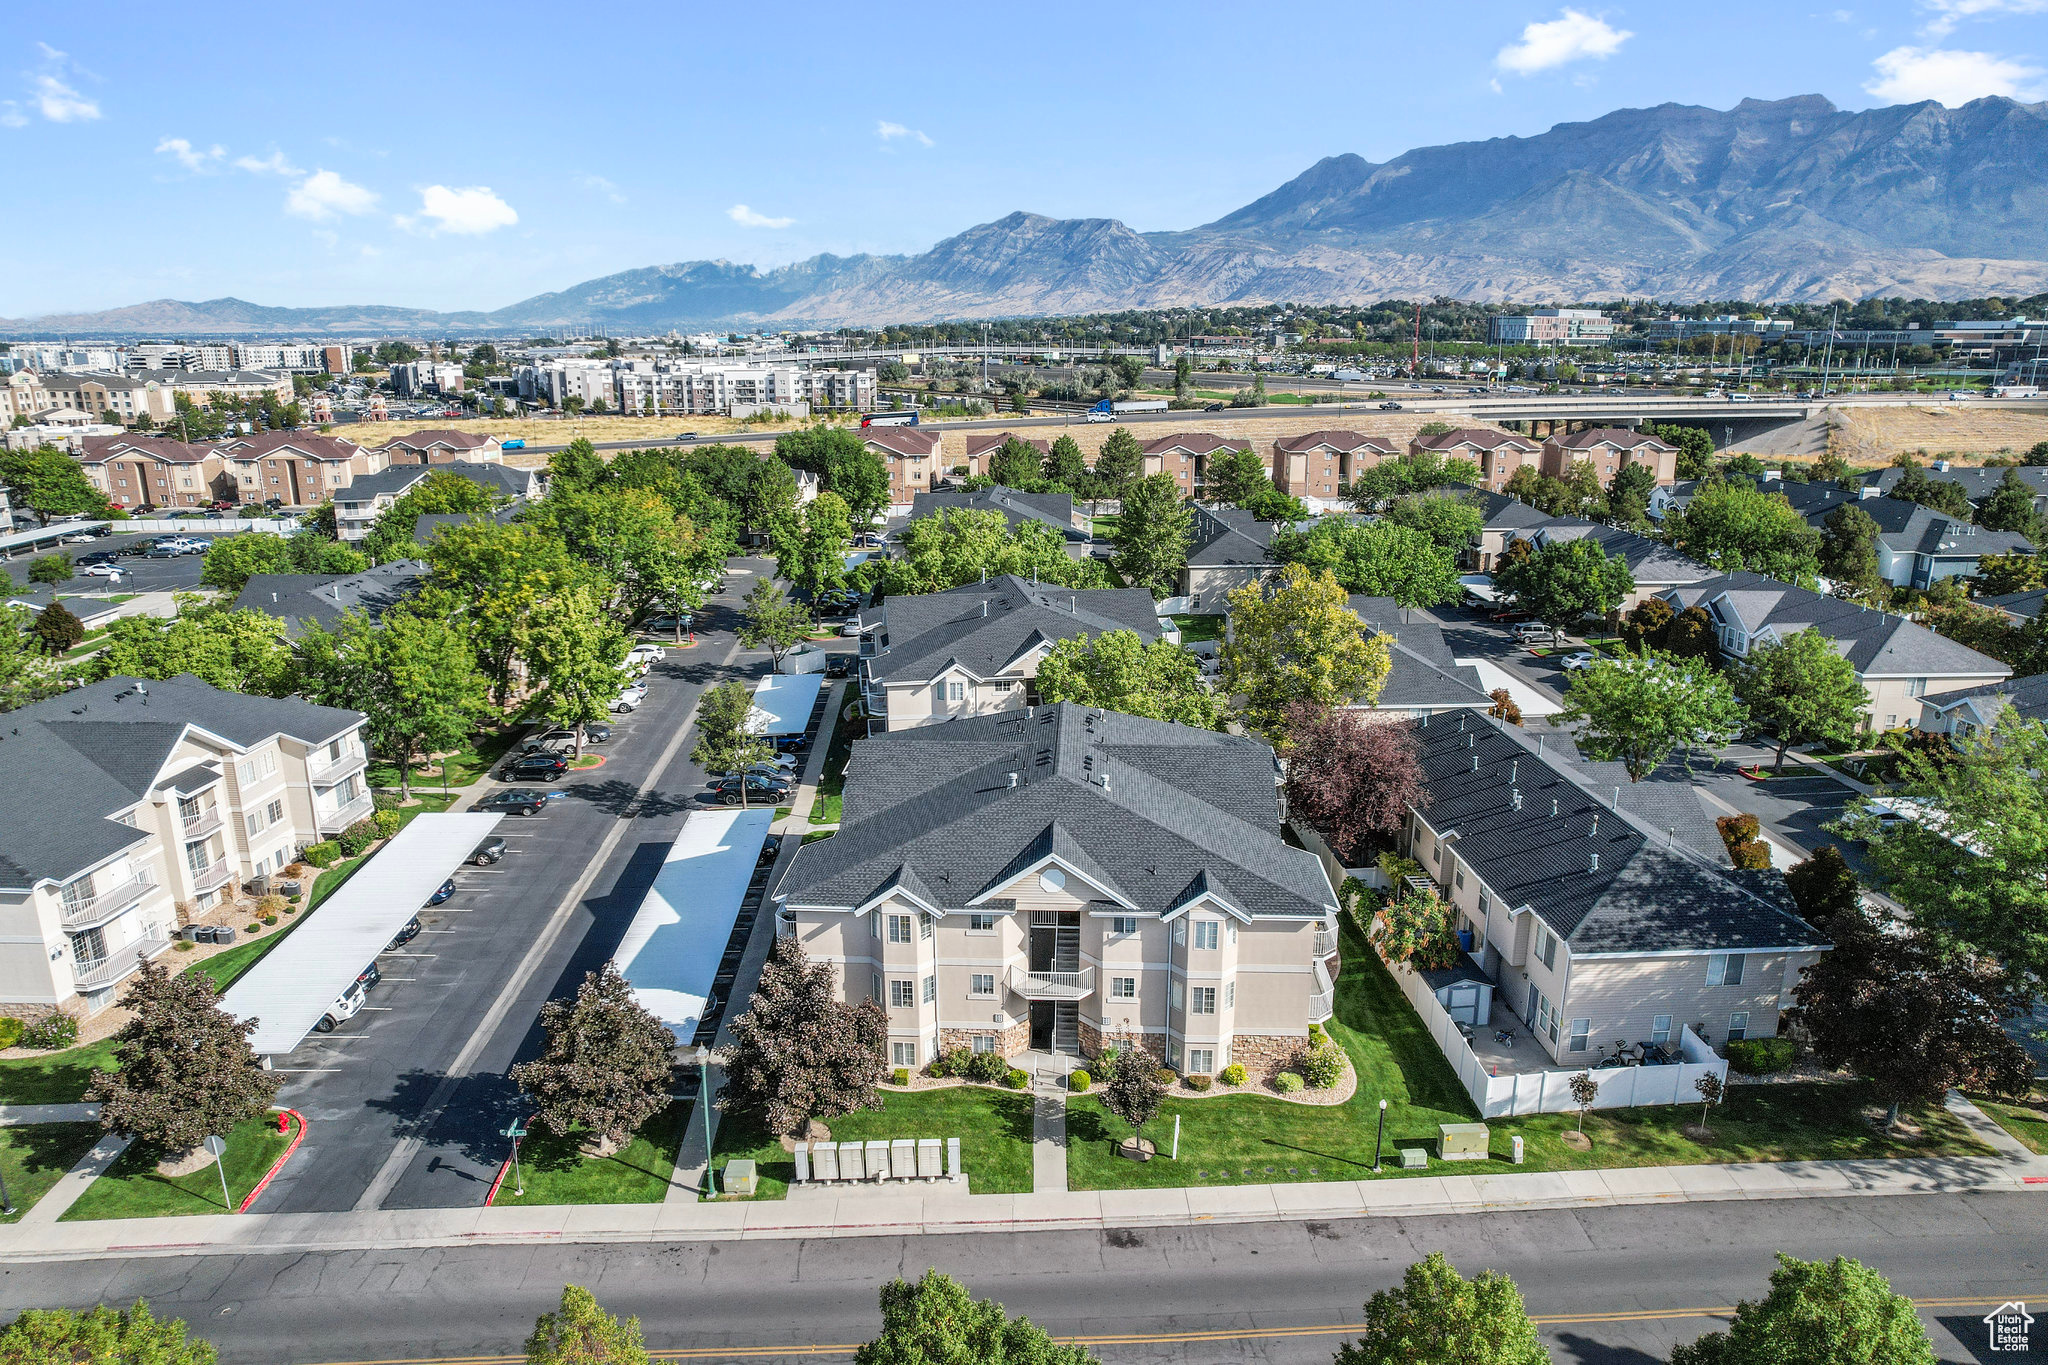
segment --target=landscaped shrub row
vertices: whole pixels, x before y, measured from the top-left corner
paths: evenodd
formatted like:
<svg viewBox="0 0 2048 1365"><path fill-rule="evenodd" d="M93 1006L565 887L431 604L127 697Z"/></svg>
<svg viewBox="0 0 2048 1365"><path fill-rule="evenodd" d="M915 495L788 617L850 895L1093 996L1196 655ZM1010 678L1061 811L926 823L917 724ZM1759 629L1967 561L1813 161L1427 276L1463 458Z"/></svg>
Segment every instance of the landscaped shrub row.
<svg viewBox="0 0 2048 1365"><path fill-rule="evenodd" d="M1772 1074L1789 1068L1794 1058L1794 1048L1790 1039L1778 1037L1730 1041L1727 1045L1727 1055L1731 1069L1741 1074L1752 1075Z"/></svg>
<svg viewBox="0 0 2048 1365"><path fill-rule="evenodd" d="M1759 838L1760 828L1758 818L1750 813L1721 817L1716 820L1716 826L1736 868L1744 870L1767 870L1771 865L1771 852L1768 844Z"/></svg>
<svg viewBox="0 0 2048 1365"><path fill-rule="evenodd" d="M66 1014L52 1013L23 1027L18 1040L20 1046L44 1050L58 1050L68 1048L77 1043L79 1031L78 1021Z"/></svg>
<svg viewBox="0 0 2048 1365"><path fill-rule="evenodd" d="M343 857L353 858L360 855L380 836L378 826L373 816L356 822L344 829L336 841Z"/></svg>
<svg viewBox="0 0 2048 1365"><path fill-rule="evenodd" d="M931 1064L930 1071L934 1077L955 1077L986 1084L1005 1083L1011 1071L1009 1061L999 1054L991 1052L977 1053L965 1048L954 1048L945 1052Z"/></svg>
<svg viewBox="0 0 2048 1365"><path fill-rule="evenodd" d="M325 840L306 847L302 855L304 861L314 867L324 869L330 867L343 856L338 844L332 840Z"/></svg>

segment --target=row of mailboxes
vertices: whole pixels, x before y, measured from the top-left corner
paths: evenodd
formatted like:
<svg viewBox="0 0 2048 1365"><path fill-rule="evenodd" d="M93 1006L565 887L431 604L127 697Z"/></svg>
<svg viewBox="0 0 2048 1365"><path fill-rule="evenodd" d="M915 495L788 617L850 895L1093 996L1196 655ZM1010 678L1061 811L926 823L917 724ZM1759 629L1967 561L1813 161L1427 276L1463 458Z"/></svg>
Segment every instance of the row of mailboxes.
<svg viewBox="0 0 2048 1365"><path fill-rule="evenodd" d="M831 1142L810 1142L798 1145L795 1152L796 1181L927 1180L961 1180L959 1138L948 1138L941 1142L938 1138Z"/></svg>

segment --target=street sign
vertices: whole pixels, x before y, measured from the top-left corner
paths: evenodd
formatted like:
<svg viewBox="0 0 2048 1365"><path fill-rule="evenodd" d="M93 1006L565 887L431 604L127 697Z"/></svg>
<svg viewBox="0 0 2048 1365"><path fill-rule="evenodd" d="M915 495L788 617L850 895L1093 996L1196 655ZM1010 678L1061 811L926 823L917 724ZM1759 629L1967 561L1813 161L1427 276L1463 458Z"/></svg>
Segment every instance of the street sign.
<svg viewBox="0 0 2048 1365"><path fill-rule="evenodd" d="M224 1154L226 1147L225 1139L221 1137L208 1135L204 1140L204 1148L209 1155L219 1158Z"/></svg>
<svg viewBox="0 0 2048 1365"><path fill-rule="evenodd" d="M501 1135L516 1140L522 1138L527 1135L527 1130L522 1121L515 1120L509 1127L501 1131Z"/></svg>

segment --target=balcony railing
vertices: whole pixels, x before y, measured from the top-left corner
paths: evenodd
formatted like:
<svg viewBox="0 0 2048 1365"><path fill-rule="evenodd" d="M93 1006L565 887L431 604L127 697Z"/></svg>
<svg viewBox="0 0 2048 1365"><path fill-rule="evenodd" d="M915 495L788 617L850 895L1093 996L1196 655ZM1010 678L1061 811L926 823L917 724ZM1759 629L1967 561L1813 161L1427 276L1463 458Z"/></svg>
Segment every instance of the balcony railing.
<svg viewBox="0 0 2048 1365"><path fill-rule="evenodd" d="M213 890L232 879L235 865L224 858L212 863L204 869L194 870L191 874L194 893Z"/></svg>
<svg viewBox="0 0 2048 1365"><path fill-rule="evenodd" d="M362 749L348 748L339 757L329 758L324 751L308 757L308 768L309 780L318 785L331 785L343 775L364 766L368 758Z"/></svg>
<svg viewBox="0 0 2048 1365"><path fill-rule="evenodd" d="M118 885L92 895L62 901L60 907L61 922L66 929L82 929L114 917L132 905L155 886L146 873L139 873Z"/></svg>
<svg viewBox="0 0 2048 1365"><path fill-rule="evenodd" d="M1077 1001L1094 993L1094 967L1085 967L1075 971L1034 971L1013 967L1008 972L1008 985L1010 990L1028 999Z"/></svg>
<svg viewBox="0 0 2048 1365"><path fill-rule="evenodd" d="M138 969L141 964L165 952L170 946L170 940L163 938L150 938L121 947L99 958L75 960L73 964L74 979L77 990L84 992L112 985Z"/></svg>
<svg viewBox="0 0 2048 1365"><path fill-rule="evenodd" d="M1338 952L1338 935L1332 930L1316 930L1314 937L1314 947L1313 952L1316 959L1324 959Z"/></svg>
<svg viewBox="0 0 2048 1365"><path fill-rule="evenodd" d="M1312 1023L1322 1023L1328 1021L1334 1013L1334 991L1326 991L1312 994L1309 1003L1308 1020Z"/></svg>
<svg viewBox="0 0 2048 1365"><path fill-rule="evenodd" d="M181 816L182 836L187 840L197 840L221 828L224 823L220 808L216 805L202 810L196 814L188 816Z"/></svg>
<svg viewBox="0 0 2048 1365"><path fill-rule="evenodd" d="M318 818L318 826L322 833L339 832L372 812L374 805L371 795L365 792L346 804L333 811L320 814Z"/></svg>

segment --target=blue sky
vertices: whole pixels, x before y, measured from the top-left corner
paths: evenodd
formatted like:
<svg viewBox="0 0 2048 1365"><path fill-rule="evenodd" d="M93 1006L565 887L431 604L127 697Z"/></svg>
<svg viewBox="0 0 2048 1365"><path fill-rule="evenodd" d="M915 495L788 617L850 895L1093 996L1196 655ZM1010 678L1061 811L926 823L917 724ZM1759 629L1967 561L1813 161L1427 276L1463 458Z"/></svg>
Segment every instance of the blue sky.
<svg viewBox="0 0 2048 1365"><path fill-rule="evenodd" d="M1381 161L1413 146L1517 134L1666 100L1709 105L1817 92L1848 108L1989 94L2048 99L2048 0L1903 0L1839 8L1740 1L1704 6L1503 3L1363 5L679 6L623 2L590 6L450 5L346 11L325 7L32 6L15 12L0 45L0 148L16 186L13 268L0 288L0 317L232 294L265 304L381 303L438 308L492 308L620 269L704 257L776 265L822 252L908 252L1013 210L1118 218L1141 231L1197 226L1253 200L1327 155L1351 151Z"/></svg>

